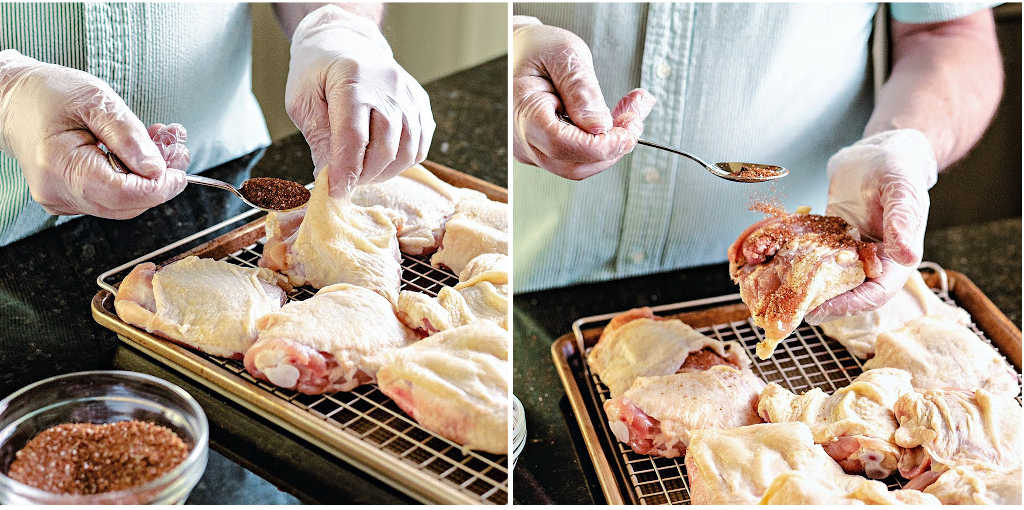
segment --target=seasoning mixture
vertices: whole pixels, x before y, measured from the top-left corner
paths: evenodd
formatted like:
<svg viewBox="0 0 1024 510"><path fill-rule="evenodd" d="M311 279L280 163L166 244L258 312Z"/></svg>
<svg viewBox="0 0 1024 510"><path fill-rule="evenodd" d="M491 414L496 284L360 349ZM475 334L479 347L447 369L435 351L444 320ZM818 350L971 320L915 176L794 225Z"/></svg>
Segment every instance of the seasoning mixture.
<svg viewBox="0 0 1024 510"><path fill-rule="evenodd" d="M108 424L71 423L58 425L42 431L17 452L7 475L14 480L56 494L90 495L122 490L143 485L159 477L182 462L189 455L189 448L178 435L166 427L147 422L131 420Z"/></svg>
<svg viewBox="0 0 1024 510"><path fill-rule="evenodd" d="M241 194L248 200L260 208L274 210L287 210L302 206L310 199L310 191L300 184L293 181L267 177L258 177L246 180L240 189Z"/></svg>
<svg viewBox="0 0 1024 510"><path fill-rule="evenodd" d="M732 174L734 180L756 182L767 178L776 177L782 174L782 168L771 165L742 164L736 163L716 163L716 166ZM735 173L734 169L736 165L739 165L739 171Z"/></svg>

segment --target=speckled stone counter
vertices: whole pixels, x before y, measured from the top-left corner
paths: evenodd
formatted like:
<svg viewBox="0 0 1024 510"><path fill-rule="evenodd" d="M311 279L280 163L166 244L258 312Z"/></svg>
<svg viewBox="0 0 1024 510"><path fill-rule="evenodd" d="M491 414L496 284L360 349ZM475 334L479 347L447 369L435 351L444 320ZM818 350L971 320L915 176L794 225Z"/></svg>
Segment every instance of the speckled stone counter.
<svg viewBox="0 0 1024 510"><path fill-rule="evenodd" d="M551 360L550 345L555 339L571 331L571 322L580 317L644 306L672 303L737 292L728 277L726 264L719 264L623 280L517 295L514 302L514 391L526 410L528 439L514 472L514 503L519 504L580 504L603 503L604 499L573 415ZM925 259L964 273L1020 328L1021 322L1021 219L1016 218L979 224L951 227L929 232L926 238Z"/></svg>
<svg viewBox="0 0 1024 510"><path fill-rule="evenodd" d="M405 503L409 498L258 418L246 410L194 385L133 350L119 345L114 334L94 323L88 306L97 289L95 279L100 273L245 211L242 203L223 191L190 185L180 196L127 222L85 217L0 248L0 398L30 383L51 376L75 371L117 368L148 372L181 385L200 401L211 422L211 446L221 454L212 453L207 471L188 502L198 503L294 503L298 501L326 503ZM506 59L502 57L427 84L437 125L429 159L504 186L507 178L506 165ZM277 141L265 150L235 160L203 173L238 185L250 176L276 176L304 182L312 181L310 153L300 134ZM254 470L288 492L282 492L248 470Z"/></svg>

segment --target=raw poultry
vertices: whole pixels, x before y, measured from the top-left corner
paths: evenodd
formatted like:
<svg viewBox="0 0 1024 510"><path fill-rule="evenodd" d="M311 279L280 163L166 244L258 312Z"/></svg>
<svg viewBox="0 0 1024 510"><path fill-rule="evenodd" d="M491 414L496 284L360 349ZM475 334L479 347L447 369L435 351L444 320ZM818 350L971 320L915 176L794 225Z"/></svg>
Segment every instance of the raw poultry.
<svg viewBox="0 0 1024 510"><path fill-rule="evenodd" d="M1013 397L994 395L984 389L972 390L927 390L911 392L899 398L893 408L899 426L894 437L896 444L910 450L901 459L899 468L902 476L909 479L925 477L915 483L919 486L928 485L929 481L948 468L964 464L979 465L999 470L1007 470L1021 466L1023 454L1021 428L1024 423L1024 412Z"/></svg>
<svg viewBox="0 0 1024 510"><path fill-rule="evenodd" d="M767 359L781 341L794 331L808 312L827 300L859 286L865 279L880 276L881 265L875 244L862 242L856 229L839 217L796 213L770 217L747 228L728 249L729 269L733 281L739 285L741 297L750 310L754 323L765 330L765 339L757 344L756 353L759 358Z"/></svg>
<svg viewBox="0 0 1024 510"><path fill-rule="evenodd" d="M392 302L397 302L402 269L397 234L401 219L381 206L361 207L344 198L337 199L329 196L328 172L324 168L318 175L307 207L303 210L286 213L269 213L266 225L267 239L259 265L286 274L294 286L309 285L317 289L338 283L349 283L376 291Z"/></svg>
<svg viewBox="0 0 1024 510"><path fill-rule="evenodd" d="M982 388L992 393L1013 398L1020 392L1016 373L995 349L962 324L934 317L922 317L909 322L902 328L879 335L875 347L875 356L863 364L866 370L885 367L898 368L909 372L912 377L912 385L919 390L928 389L956 388L967 389Z"/></svg>
<svg viewBox="0 0 1024 510"><path fill-rule="evenodd" d="M468 263L479 255L490 253L508 254L508 235L509 213L507 204L483 198L470 198L459 202L456 206L455 212L447 222L441 244L430 260L431 264L436 267L447 267L455 274L461 273Z"/></svg>
<svg viewBox="0 0 1024 510"><path fill-rule="evenodd" d="M482 254L470 261L459 275L459 283L453 287L444 286L435 297L415 291L404 290L400 293L397 307L399 316L407 326L428 335L480 320L491 321L506 329L509 304L508 284L510 267L509 257L504 254Z"/></svg>
<svg viewBox="0 0 1024 510"><path fill-rule="evenodd" d="M943 472L924 488L924 492L937 497L942 504L953 505L1022 505L1022 489L1021 484L1022 470L1020 466L1007 470L1000 470L978 465L957 465ZM905 486L909 488L917 488L915 482L922 484L919 477Z"/></svg>
<svg viewBox="0 0 1024 510"><path fill-rule="evenodd" d="M587 357L587 362L609 389L612 397L619 396L629 389L638 377L647 376L669 375L680 371L703 370L715 364L728 364L740 369L748 368L751 362L736 341L722 342L703 335L678 319L657 318L649 308L638 308L623 313L612 319L604 329L597 343Z"/></svg>
<svg viewBox="0 0 1024 510"><path fill-rule="evenodd" d="M927 285L919 272L914 272L900 291L878 309L822 323L820 327L825 334L837 340L856 356L863 359L872 357L875 352L875 343L880 334L899 329L909 322L923 316L945 319L958 324L967 325L970 321L969 313L957 307L946 305Z"/></svg>
<svg viewBox="0 0 1024 510"><path fill-rule="evenodd" d="M351 203L364 207L381 206L401 219L397 235L401 251L411 255L421 255L431 253L437 249L445 229L445 223L455 212L456 204L465 199L484 199L484 195L477 191L455 187L443 181L421 165L415 165L395 177L379 183L356 186L350 193Z"/></svg>
<svg viewBox="0 0 1024 510"><path fill-rule="evenodd" d="M766 496L771 499L801 495L797 494L773 494L768 491L779 476L796 471L804 478L811 478L819 493L823 491L848 497L866 487L876 493L880 491L881 482L869 481L859 476L846 474L838 464L814 441L810 429L801 422L757 424L722 430L703 430L693 432L685 460L692 505L757 504ZM919 495L891 495L895 498L913 500L931 500ZM778 484L798 484L805 487L801 480L783 479ZM784 501L778 503L799 503L800 501Z"/></svg>
<svg viewBox="0 0 1024 510"><path fill-rule="evenodd" d="M279 309L286 299L286 291L290 289L286 279L266 269L246 268L224 262L190 256L160 268L148 262L137 265L120 284L114 304L118 315L126 322L141 327L147 331L213 355L239 359L257 338L256 322L264 315Z"/></svg>
<svg viewBox="0 0 1024 510"><path fill-rule="evenodd" d="M393 350L383 356L381 368L377 375L379 389L422 426L467 448L501 454L508 453L509 371L508 351L510 342L508 332L489 321L480 321L441 332L402 349Z"/></svg>
<svg viewBox="0 0 1024 510"><path fill-rule="evenodd" d="M349 390L374 381L381 362L380 356L391 350L406 346L420 338L402 324L395 315L391 303L379 294L364 288L348 284L327 286L307 300L287 303L280 311L263 316L257 323L259 334L257 341L245 354L244 364L249 374L281 387L309 394Z"/></svg>
<svg viewBox="0 0 1024 510"><path fill-rule="evenodd" d="M748 369L741 370L729 365L715 365L705 370L680 373L663 376L639 377L623 395L605 401L604 406L611 429L618 440L630 445L634 452L665 457L678 457L684 454L693 431L704 429L721 429L761 423L756 410L758 396L765 383Z"/></svg>
<svg viewBox="0 0 1024 510"><path fill-rule="evenodd" d="M933 495L911 489L889 490L884 483L853 476L833 479L822 479L811 473L792 471L780 475L772 481L759 503L763 505L826 505L849 504L888 505L937 505L940 501Z"/></svg>
<svg viewBox="0 0 1024 510"><path fill-rule="evenodd" d="M828 395L818 387L798 396L775 383L768 385L761 394L757 406L758 414L766 421L774 423L799 421L809 426L816 442L849 473L864 474L870 478L881 479L890 475L897 467L903 450L892 441L898 425L892 410L897 400L906 393L912 392L909 373L899 369L883 368L863 372L847 386L843 387Z"/></svg>

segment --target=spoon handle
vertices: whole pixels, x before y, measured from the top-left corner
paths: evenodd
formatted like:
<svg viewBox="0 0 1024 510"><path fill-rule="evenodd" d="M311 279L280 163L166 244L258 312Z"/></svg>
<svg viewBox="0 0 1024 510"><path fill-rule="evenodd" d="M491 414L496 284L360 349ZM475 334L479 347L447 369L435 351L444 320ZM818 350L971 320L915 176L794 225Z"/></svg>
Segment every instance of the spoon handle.
<svg viewBox="0 0 1024 510"><path fill-rule="evenodd" d="M186 177L186 182L219 188L225 190L238 194L237 189L229 183L219 180L197 175L187 174Z"/></svg>
<svg viewBox="0 0 1024 510"><path fill-rule="evenodd" d="M694 161L708 169L714 172L715 170L711 165L700 158L692 154L673 148L649 141L641 138L637 140L638 144L658 149L665 151L688 158Z"/></svg>

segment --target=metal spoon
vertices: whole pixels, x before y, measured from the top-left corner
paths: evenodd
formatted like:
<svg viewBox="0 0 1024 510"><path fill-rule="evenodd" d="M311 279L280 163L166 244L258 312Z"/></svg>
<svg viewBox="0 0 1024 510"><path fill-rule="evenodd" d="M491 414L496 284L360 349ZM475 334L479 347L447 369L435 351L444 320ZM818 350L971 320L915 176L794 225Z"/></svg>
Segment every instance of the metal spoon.
<svg viewBox="0 0 1024 510"><path fill-rule="evenodd" d="M678 149L666 146L640 138L637 139L638 144L662 150L685 157L701 165L712 174L720 178L736 182L751 183L772 181L786 176L790 172L786 168L776 165L741 162L718 162L713 165L695 155L683 151ZM568 124L575 126L566 113L558 112L559 119ZM770 175L758 175L761 171Z"/></svg>
<svg viewBox="0 0 1024 510"><path fill-rule="evenodd" d="M286 212L296 210L305 206L305 204L293 208L285 209L270 209L258 206L249 200L234 186L229 183L220 180L196 175L186 174L186 181L189 183L213 187L225 190L232 193L250 207L268 212ZM122 173L130 173L125 164L112 152L108 150L106 153L108 160L113 168Z"/></svg>

